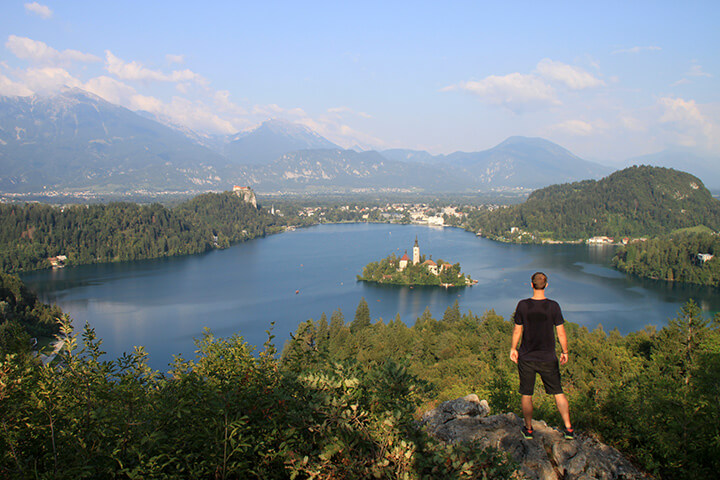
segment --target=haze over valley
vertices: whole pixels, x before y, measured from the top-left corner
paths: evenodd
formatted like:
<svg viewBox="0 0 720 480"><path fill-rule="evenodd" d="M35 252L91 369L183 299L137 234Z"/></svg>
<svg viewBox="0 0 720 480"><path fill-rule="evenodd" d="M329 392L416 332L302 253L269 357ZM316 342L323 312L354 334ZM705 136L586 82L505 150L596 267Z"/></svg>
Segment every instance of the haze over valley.
<svg viewBox="0 0 720 480"><path fill-rule="evenodd" d="M527 191L553 184L600 178L613 171L610 167L584 160L561 146L542 138L512 137L485 151L433 155L428 152L400 149L373 151L345 150L303 125L279 119L267 120L256 128L233 135L206 137L159 122L153 115L136 113L79 89L67 89L50 97L0 97L0 158L4 167L0 179L0 190L9 193L26 193L87 191L99 193L123 193L198 192L224 189L233 184L248 185L260 193L446 192L465 193L510 190ZM639 158L640 162L698 171L712 184L720 185L720 163L710 163L688 151Z"/></svg>
<svg viewBox="0 0 720 480"><path fill-rule="evenodd" d="M553 184L600 178L629 165L646 164L675 168L698 176L713 192L720 189L718 57L712 47L719 41L713 18L719 7L713 2L701 2L702 16L674 4L657 7L584 5L580 11L523 5L522 21L511 4L490 9L480 4L459 4L440 10L423 5L409 11L384 4L368 10L349 5L328 10L312 2L304 7L286 4L276 11L270 6L221 3L208 7L185 4L174 7L175 23L157 6L145 13L139 34L137 14L110 6L11 2L0 21L4 36L0 66L0 192L11 194L49 192L113 194L220 191L236 184L251 186L259 193L456 192L518 191L524 193ZM192 25L189 36L173 28L175 24ZM618 18L626 19L633 28L617 27ZM652 25L671 25L678 27L657 32ZM222 42L213 32L226 32ZM232 18L244 19L239 29Z"/></svg>

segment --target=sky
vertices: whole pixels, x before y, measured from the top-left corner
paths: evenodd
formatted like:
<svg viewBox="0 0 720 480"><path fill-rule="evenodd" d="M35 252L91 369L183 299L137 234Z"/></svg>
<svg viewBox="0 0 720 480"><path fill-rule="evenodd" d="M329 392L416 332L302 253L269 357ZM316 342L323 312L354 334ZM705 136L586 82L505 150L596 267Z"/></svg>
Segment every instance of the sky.
<svg viewBox="0 0 720 480"><path fill-rule="evenodd" d="M79 87L132 110L144 110L201 133L230 134L254 127L272 117L304 124L342 147L418 149L437 153L486 150L515 135L548 138L584 158L612 166L623 164L628 158L675 148L689 148L720 155L720 1L529 1L405 2L395 1L329 2L132 0L118 2L61 0L36 2L4 0L0 20L0 96L52 95L65 87Z"/></svg>

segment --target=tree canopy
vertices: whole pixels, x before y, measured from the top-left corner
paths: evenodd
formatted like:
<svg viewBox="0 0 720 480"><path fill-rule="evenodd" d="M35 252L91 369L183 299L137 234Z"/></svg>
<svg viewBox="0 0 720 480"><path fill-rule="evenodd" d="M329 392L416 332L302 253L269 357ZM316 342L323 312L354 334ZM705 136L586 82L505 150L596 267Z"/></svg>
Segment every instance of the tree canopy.
<svg viewBox="0 0 720 480"><path fill-rule="evenodd" d="M614 173L598 181L589 180L567 184L553 185L533 192L524 203L492 211L484 210L475 211L468 215L467 227L489 237L508 241L531 242L540 242L545 239L572 241L585 239L596 236L625 237L640 237L660 235L677 229L704 225L715 231L720 230L720 201L714 198L698 178L687 173L665 168L646 166L634 166Z"/></svg>
<svg viewBox="0 0 720 480"><path fill-rule="evenodd" d="M49 258L65 254L68 264L80 264L124 261L199 253L215 248L224 248L234 243L264 235L279 228L276 218L255 208L230 192L217 194L211 193L200 195L171 209L158 204L142 205L124 202L58 207L34 203L20 204L0 204L0 271L11 272L24 271L50 267Z"/></svg>
<svg viewBox="0 0 720 480"><path fill-rule="evenodd" d="M570 401L573 423L580 431L589 432L635 458L646 470L662 478L711 478L720 466L720 405L717 401L720 382L720 314L710 322L691 300L667 326L659 330L649 328L624 336L615 331L606 333L601 326L591 331L570 322L565 323L572 357L563 369L563 387ZM493 412L520 411L517 371L508 356L513 324L490 310L479 316L469 312L462 314L457 303L447 309L441 320L435 320L427 309L410 327L398 317L386 322L381 319L362 329L353 329L348 324L337 324L328 331L312 320L302 323L284 350L284 364L299 370L352 361L369 368L391 361L404 366L408 373L429 384L430 389L422 391L421 398L425 406L473 393L489 400ZM535 395L536 417L555 425L562 425L551 396Z"/></svg>
<svg viewBox="0 0 720 480"><path fill-rule="evenodd" d="M613 258L613 263L619 270L633 275L670 281L720 286L720 236L715 234L679 232L671 235L662 236L638 242L633 242L620 248Z"/></svg>

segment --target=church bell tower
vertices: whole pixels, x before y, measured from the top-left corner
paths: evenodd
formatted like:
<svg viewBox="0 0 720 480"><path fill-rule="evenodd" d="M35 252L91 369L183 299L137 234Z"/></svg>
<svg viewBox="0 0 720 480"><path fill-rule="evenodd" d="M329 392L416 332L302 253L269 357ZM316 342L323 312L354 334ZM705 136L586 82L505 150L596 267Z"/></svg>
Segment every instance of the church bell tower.
<svg viewBox="0 0 720 480"><path fill-rule="evenodd" d="M416 237L413 249L413 264L415 265L419 263L420 261L420 251L418 243L417 236Z"/></svg>

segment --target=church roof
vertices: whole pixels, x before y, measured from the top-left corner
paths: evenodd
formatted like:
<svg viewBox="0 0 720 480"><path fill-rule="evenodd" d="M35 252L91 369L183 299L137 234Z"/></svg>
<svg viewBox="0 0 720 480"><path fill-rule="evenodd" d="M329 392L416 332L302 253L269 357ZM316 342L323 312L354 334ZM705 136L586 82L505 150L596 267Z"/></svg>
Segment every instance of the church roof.
<svg viewBox="0 0 720 480"><path fill-rule="evenodd" d="M401 260L409 261L409 258L406 252L401 258L400 260L403 261Z"/></svg>
<svg viewBox="0 0 720 480"><path fill-rule="evenodd" d="M433 266L437 264L432 260L429 259L424 262L425 265L429 265Z"/></svg>

